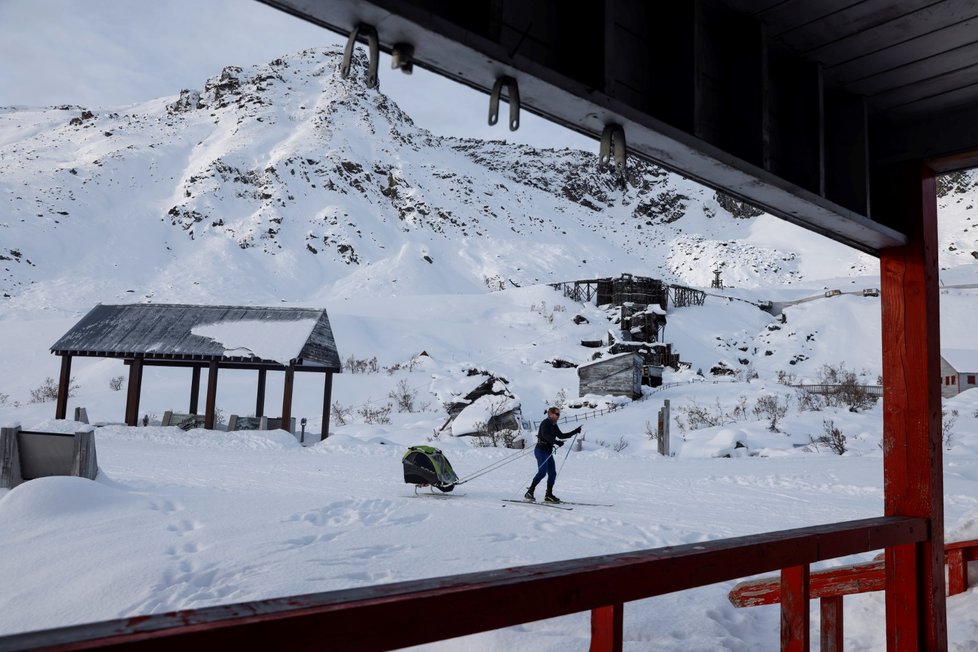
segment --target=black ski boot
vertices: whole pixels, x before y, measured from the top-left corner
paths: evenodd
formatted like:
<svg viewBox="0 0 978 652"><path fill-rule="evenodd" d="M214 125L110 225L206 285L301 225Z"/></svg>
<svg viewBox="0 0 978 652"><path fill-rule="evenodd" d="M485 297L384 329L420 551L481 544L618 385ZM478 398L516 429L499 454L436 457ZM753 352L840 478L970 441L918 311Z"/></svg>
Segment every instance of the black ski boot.
<svg viewBox="0 0 978 652"><path fill-rule="evenodd" d="M548 487L547 491L545 495L544 502L549 503L558 504L562 501L552 493L552 487Z"/></svg>
<svg viewBox="0 0 978 652"><path fill-rule="evenodd" d="M531 502L536 502L534 494L535 488L534 486L529 487L524 495L524 500Z"/></svg>

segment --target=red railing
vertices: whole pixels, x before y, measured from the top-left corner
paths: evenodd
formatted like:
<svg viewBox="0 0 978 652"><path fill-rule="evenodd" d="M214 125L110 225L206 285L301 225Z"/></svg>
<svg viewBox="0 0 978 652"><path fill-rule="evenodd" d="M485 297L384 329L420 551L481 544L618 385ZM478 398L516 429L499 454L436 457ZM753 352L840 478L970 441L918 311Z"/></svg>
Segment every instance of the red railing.
<svg viewBox="0 0 978 652"><path fill-rule="evenodd" d="M906 517L880 517L699 543L428 579L136 617L2 637L0 648L6 651L43 649L56 650L111 649L166 650L211 650L237 646L261 649L320 650L387 650L457 637L590 610L592 614L591 652L621 651L623 603L780 569L793 579L782 584L782 594L793 598L782 600L782 648L808 650L808 565L818 561L897 546L911 546L929 540L926 519Z"/></svg>
<svg viewBox="0 0 978 652"><path fill-rule="evenodd" d="M843 596L885 590L886 586L885 563L882 553L871 561L818 571L810 574L809 599L820 599L820 635L822 652L841 651L844 637L843 606ZM969 586L967 568L968 562L978 560L978 539L945 543L945 560L948 570L948 597L965 592ZM739 608L781 603L782 577L767 577L738 583L729 593L729 599L732 605Z"/></svg>

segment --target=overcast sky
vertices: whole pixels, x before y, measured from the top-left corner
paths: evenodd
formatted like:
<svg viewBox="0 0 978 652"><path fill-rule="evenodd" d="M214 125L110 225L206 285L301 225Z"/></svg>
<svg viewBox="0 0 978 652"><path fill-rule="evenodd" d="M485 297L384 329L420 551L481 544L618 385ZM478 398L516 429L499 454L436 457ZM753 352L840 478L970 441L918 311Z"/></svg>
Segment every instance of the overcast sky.
<svg viewBox="0 0 978 652"><path fill-rule="evenodd" d="M267 62L281 55L311 47L344 46L345 38L252 0L0 0L0 106L40 106L76 104L94 108L119 106L177 93L184 88L202 89L206 78L218 74L225 65L245 66ZM577 147L597 151L597 142L523 112L519 132L509 132L503 120L494 127L487 126L488 96L418 69L410 76L389 69L389 59L383 57L380 70L380 89L394 99L418 124L438 134L509 140L547 147Z"/></svg>

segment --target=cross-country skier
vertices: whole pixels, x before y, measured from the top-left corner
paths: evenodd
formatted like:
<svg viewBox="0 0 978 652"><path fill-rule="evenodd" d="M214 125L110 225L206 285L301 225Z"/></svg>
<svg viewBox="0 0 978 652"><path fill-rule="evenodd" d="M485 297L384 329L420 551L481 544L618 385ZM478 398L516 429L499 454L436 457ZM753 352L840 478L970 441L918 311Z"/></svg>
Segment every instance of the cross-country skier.
<svg viewBox="0 0 978 652"><path fill-rule="evenodd" d="M524 496L526 500L535 502L534 491L540 480L547 475L547 488L544 501L550 503L561 503L560 499L553 494L553 488L556 478L556 466L553 457L553 452L565 443L561 440L569 438L581 431L581 426L567 433L562 433L556 423L560 415L560 407L550 407L547 411L547 418L540 424L534 453L538 466L538 470Z"/></svg>

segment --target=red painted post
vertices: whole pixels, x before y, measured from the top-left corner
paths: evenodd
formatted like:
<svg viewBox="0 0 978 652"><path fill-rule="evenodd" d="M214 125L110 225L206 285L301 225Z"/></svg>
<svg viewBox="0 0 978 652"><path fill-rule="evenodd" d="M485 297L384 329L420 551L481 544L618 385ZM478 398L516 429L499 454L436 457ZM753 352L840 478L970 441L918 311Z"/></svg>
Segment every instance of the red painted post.
<svg viewBox="0 0 978 652"><path fill-rule="evenodd" d="M622 652L623 646L623 604L619 603L591 610L591 641L589 652Z"/></svg>
<svg viewBox="0 0 978 652"><path fill-rule="evenodd" d="M200 382L201 370L200 366L195 365L192 369L191 387L189 409L189 414L197 414L198 409Z"/></svg>
<svg viewBox="0 0 978 652"><path fill-rule="evenodd" d="M886 550L886 603L888 652L907 651L943 652L948 648L944 578L944 538L941 415L939 344L939 305L936 184L933 171L921 165L907 165L891 177L889 191L899 195L885 221L896 225L907 234L907 244L880 251L882 320L884 495L885 515L924 517L930 522L929 540L917 546Z"/></svg>
<svg viewBox="0 0 978 652"><path fill-rule="evenodd" d="M967 564L964 553L964 549L946 550L948 574L948 595L956 595L965 592L968 586L967 573Z"/></svg>
<svg viewBox="0 0 978 652"><path fill-rule="evenodd" d="M820 599L820 652L843 652L844 631L843 608L843 597L841 596L828 597Z"/></svg>
<svg viewBox="0 0 978 652"><path fill-rule="evenodd" d="M785 568L781 571L781 648L782 652L808 652L810 639L809 590L809 569L808 565Z"/></svg>

